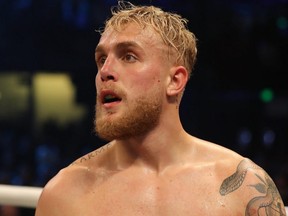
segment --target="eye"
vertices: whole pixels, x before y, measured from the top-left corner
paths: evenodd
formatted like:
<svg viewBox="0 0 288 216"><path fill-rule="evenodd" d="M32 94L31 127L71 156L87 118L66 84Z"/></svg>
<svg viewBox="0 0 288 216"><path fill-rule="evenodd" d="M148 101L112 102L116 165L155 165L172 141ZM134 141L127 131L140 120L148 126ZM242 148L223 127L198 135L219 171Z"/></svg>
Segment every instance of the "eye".
<svg viewBox="0 0 288 216"><path fill-rule="evenodd" d="M124 62L125 61L131 63L135 62L137 60L136 56L130 53L129 53L127 54L123 57Z"/></svg>
<svg viewBox="0 0 288 216"><path fill-rule="evenodd" d="M99 56L101 57L96 58L96 62L98 67L104 65L107 58L106 56Z"/></svg>

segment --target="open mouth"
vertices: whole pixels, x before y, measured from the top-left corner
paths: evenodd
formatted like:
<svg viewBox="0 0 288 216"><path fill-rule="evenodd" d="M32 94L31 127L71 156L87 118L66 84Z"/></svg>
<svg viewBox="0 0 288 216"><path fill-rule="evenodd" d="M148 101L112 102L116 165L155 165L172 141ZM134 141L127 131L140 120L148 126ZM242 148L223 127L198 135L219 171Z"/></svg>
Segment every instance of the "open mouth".
<svg viewBox="0 0 288 216"><path fill-rule="evenodd" d="M107 95L104 97L102 102L105 104L106 103L110 103L114 102L121 101L121 99L114 95L109 95L111 94Z"/></svg>
<svg viewBox="0 0 288 216"><path fill-rule="evenodd" d="M101 99L101 100L103 104L107 104L115 102L120 102L121 100L121 98L114 93L108 92L104 92L103 94L102 92Z"/></svg>

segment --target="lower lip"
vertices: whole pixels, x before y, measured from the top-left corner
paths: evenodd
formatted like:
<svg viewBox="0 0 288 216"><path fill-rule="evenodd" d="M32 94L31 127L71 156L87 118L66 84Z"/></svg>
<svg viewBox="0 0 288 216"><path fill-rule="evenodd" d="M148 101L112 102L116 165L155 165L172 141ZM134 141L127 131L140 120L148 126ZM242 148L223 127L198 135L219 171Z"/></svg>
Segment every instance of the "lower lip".
<svg viewBox="0 0 288 216"><path fill-rule="evenodd" d="M122 102L120 101L115 101L117 102L105 103L104 102L103 106L108 109L111 108L112 108L120 104Z"/></svg>

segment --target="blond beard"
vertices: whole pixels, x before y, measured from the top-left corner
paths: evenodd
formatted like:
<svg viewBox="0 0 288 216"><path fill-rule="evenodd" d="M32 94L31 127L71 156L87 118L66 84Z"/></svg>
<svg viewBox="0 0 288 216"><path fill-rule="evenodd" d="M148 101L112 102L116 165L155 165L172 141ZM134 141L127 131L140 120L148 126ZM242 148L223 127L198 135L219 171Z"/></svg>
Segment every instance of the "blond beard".
<svg viewBox="0 0 288 216"><path fill-rule="evenodd" d="M160 95L154 95L152 98L144 97L138 99L133 102L132 106L127 106L127 110L122 116L115 119L111 120L102 115L99 107L96 103L96 111L94 125L95 123L95 130L97 135L104 140L109 141L116 139L124 139L144 135L148 132L154 128L159 121L161 110L161 99Z"/></svg>

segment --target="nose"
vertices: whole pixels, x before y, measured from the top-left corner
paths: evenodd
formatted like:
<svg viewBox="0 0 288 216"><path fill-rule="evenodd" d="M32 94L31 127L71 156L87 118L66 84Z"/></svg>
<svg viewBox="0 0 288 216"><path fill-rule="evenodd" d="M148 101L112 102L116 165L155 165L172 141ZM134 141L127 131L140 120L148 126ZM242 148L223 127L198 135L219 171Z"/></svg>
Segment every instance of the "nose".
<svg viewBox="0 0 288 216"><path fill-rule="evenodd" d="M115 69L115 63L113 59L111 58L107 58L105 61L105 62L99 70L100 74L101 81L116 81L117 75Z"/></svg>
<svg viewBox="0 0 288 216"><path fill-rule="evenodd" d="M101 80L103 81L107 81L110 80L114 81L114 76L112 75L106 75L108 76L104 75L106 76L101 76Z"/></svg>

